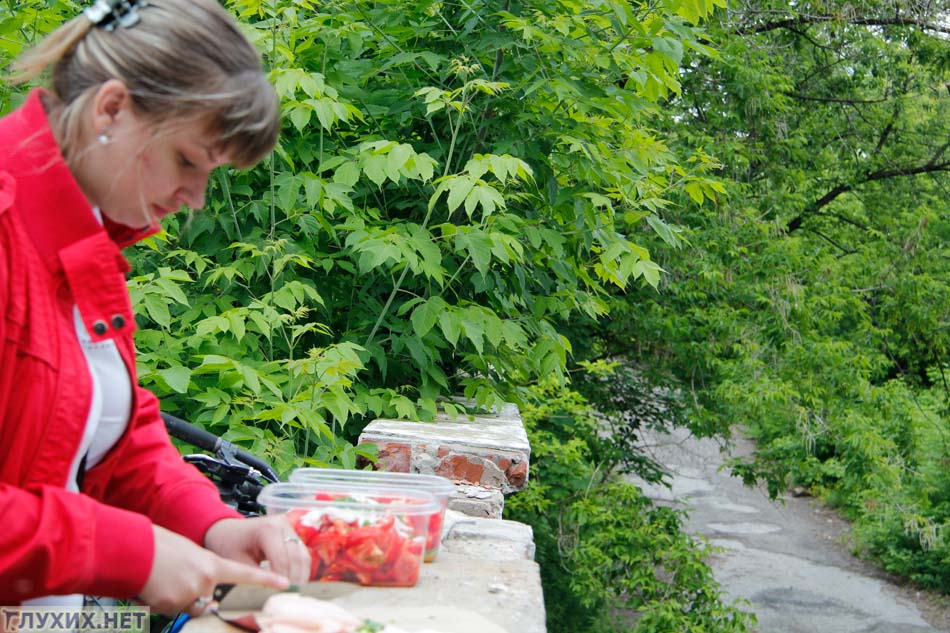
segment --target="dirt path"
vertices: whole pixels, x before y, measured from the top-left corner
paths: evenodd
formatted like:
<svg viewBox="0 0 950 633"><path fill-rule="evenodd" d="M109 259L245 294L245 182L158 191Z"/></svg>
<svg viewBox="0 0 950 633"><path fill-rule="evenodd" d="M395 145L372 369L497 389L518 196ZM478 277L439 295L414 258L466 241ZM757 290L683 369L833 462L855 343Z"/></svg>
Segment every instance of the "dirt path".
<svg viewBox="0 0 950 633"><path fill-rule="evenodd" d="M868 563L851 555L848 545L849 526L831 509L812 498L787 496L782 503L771 501L763 491L748 488L720 468L725 460L715 441L698 440L679 428L670 435L656 433L644 438L644 449L672 472L670 489L638 482L652 498L689 509L688 530L705 536L721 550L709 562L730 599L747 601L745 608L756 613L761 633L950 633L950 600L906 587ZM735 455L751 450L751 443L741 439L732 450Z"/></svg>

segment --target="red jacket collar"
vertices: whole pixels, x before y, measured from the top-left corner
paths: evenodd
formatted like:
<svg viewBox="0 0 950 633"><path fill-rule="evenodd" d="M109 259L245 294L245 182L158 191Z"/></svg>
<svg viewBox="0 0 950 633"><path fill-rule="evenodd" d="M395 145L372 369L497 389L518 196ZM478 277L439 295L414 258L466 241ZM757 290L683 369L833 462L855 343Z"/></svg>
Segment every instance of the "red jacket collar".
<svg viewBox="0 0 950 633"><path fill-rule="evenodd" d="M62 249L103 230L63 158L51 129L40 97L47 93L41 89L34 89L20 108L0 120L0 171L7 171L16 181L16 204L22 210L21 217L44 261L50 261ZM160 227L156 224L144 229L136 229L104 219L104 227L110 239L121 249L159 231Z"/></svg>

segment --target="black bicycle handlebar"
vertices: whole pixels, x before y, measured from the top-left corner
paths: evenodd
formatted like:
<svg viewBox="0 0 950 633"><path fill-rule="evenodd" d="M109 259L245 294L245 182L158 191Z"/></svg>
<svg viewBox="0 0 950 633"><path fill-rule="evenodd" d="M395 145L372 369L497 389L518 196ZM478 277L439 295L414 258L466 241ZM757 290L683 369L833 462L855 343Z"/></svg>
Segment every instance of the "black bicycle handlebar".
<svg viewBox="0 0 950 633"><path fill-rule="evenodd" d="M279 479L277 474L267 462L245 451L232 443L225 440L184 420L163 412L161 416L170 435L201 449L220 455L224 454L230 456L260 472L264 478L276 483Z"/></svg>

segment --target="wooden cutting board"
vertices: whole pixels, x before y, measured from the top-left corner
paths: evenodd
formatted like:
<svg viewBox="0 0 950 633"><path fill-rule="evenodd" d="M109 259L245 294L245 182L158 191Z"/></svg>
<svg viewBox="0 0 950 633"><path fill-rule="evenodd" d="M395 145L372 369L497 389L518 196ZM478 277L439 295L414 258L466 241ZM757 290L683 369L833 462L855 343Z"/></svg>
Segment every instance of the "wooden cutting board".
<svg viewBox="0 0 950 633"><path fill-rule="evenodd" d="M333 602L353 613L356 617L370 619L381 624L391 624L412 632L428 629L440 633L510 633L496 623L467 608L434 605L424 606L379 605L367 604L365 593L355 591L357 587L343 583L313 583L304 587L301 593ZM222 603L221 613L225 618L234 617L256 612L272 592L251 587L237 587ZM234 633L238 631L210 614L187 622L182 633Z"/></svg>

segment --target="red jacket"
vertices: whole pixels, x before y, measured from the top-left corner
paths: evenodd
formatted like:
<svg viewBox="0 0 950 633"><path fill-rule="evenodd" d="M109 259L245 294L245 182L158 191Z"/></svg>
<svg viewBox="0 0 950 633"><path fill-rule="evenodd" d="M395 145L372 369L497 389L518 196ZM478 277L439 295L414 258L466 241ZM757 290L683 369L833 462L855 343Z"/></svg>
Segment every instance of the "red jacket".
<svg viewBox="0 0 950 633"><path fill-rule="evenodd" d="M127 598L141 591L150 573L154 551L152 521L202 543L205 532L217 520L238 515L220 501L215 487L192 466L185 464L169 440L160 416L157 399L141 386L134 389L131 421L125 434L101 462L85 474L82 495L65 490L67 475L81 440L91 401L91 377L74 328L73 308L76 304L93 342L113 338L133 381L137 385L133 339L135 325L125 281L128 264L119 249L155 231L137 231L107 222L101 227L58 150L40 99L41 91L33 91L21 108L0 120L0 409L0 504L3 519L0 531L0 604L14 604L36 596L76 593Z"/></svg>

